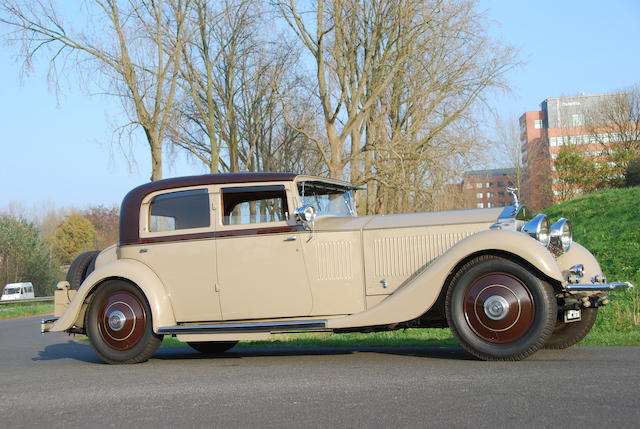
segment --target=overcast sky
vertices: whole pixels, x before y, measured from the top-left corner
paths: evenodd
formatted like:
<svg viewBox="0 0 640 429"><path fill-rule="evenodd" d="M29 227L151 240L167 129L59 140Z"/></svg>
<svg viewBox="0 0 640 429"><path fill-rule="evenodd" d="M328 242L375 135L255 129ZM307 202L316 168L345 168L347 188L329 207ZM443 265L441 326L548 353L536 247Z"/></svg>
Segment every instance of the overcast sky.
<svg viewBox="0 0 640 429"><path fill-rule="evenodd" d="M149 180L150 171L148 150L143 136L139 135L132 152L114 145L111 125L120 113L114 104L102 97L85 95L82 91L64 91L58 98L47 85L46 67L38 66L34 75L21 79L18 65L14 61L14 48L0 45L0 92L3 101L0 105L0 119L2 126L0 149L0 211L11 206L22 206L32 210L47 205L84 207L97 204L117 205L128 190ZM512 94L491 97L491 105L501 116L515 120L523 112L539 109L540 102L546 98L583 93L597 94L614 91L640 82L640 56L637 51L640 40L640 0L613 0L606 2L591 0L544 0L533 2L482 0L480 7L491 21L491 35L517 47L524 65L508 74L507 78L513 89ZM167 158L164 177L204 173L205 169L181 157L171 165ZM127 162L123 153L128 153L134 164Z"/></svg>

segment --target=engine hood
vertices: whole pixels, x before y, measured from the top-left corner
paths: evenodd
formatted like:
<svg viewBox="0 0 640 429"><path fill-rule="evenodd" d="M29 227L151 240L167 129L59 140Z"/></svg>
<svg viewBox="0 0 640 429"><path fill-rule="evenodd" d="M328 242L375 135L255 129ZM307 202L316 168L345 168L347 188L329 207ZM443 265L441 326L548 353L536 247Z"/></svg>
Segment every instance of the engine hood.
<svg viewBox="0 0 640 429"><path fill-rule="evenodd" d="M315 224L316 230L321 231L352 230L364 230L429 226L449 225L473 223L495 223L503 208L487 209L458 210L435 212L409 213L402 214L382 215L355 217L344 217L322 216L318 217Z"/></svg>

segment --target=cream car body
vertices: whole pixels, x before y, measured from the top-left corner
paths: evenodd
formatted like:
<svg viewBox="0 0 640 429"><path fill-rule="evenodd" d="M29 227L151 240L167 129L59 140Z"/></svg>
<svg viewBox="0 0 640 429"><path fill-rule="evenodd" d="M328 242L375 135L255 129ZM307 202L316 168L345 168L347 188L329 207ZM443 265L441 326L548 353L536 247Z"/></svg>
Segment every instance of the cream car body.
<svg viewBox="0 0 640 429"><path fill-rule="evenodd" d="M293 174L265 173L194 176L153 182L134 189L124 199L121 210L120 243L101 251L95 260L95 269L85 277L77 291L66 282L58 284L55 319L43 322L43 331L87 332L88 309L102 285L126 281L140 292L138 300L147 301L149 313L143 323L151 322L152 335L175 335L182 340L195 343L263 338L273 332L332 330L337 332L383 330L407 327L448 326L444 300L455 276L466 264L485 256L516 263L550 286L561 304L564 296L575 295L583 302L596 307L604 302L603 291L623 284L605 284L599 264L587 250L576 244L557 256L538 240L518 230L525 222L516 218L523 211L519 207L356 217L349 197L353 187L343 182ZM98 331L116 335L131 325L124 308L97 315ZM300 207L317 202L317 218L305 220ZM119 300L106 297L102 308L117 308ZM584 290L570 291L570 280L577 277ZM580 282L583 277L595 280L585 285ZM583 266L581 273L574 272L579 263ZM112 357L101 355L107 361L119 361ZM121 344L107 338L116 348Z"/></svg>

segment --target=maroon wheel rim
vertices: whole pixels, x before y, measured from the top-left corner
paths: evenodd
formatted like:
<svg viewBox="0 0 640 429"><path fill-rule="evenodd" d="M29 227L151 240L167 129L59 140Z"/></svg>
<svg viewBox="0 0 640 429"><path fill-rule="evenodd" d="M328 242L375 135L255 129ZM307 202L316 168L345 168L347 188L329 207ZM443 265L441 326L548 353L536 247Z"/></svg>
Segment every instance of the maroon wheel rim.
<svg viewBox="0 0 640 429"><path fill-rule="evenodd" d="M143 336L146 330L146 314L143 306L138 297L131 293L126 291L120 291L109 295L103 300L98 317L98 326L100 335L103 341L114 349L122 351L130 349L139 343Z"/></svg>
<svg viewBox="0 0 640 429"><path fill-rule="evenodd" d="M463 308L466 320L469 326L482 340L496 344L504 344L516 341L525 335L533 325L535 314L535 304L528 287L519 279L509 274L500 272L493 272L485 275L475 280L467 289L464 296Z"/></svg>

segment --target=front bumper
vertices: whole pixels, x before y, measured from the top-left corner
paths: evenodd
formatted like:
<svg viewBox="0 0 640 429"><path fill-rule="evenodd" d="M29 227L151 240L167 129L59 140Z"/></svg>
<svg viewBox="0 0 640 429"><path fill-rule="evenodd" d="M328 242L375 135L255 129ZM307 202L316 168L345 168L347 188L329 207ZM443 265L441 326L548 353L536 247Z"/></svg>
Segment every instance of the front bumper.
<svg viewBox="0 0 640 429"><path fill-rule="evenodd" d="M569 283L564 286L564 290L571 292L604 292L619 289L623 289L634 288L634 285L629 282L611 282L609 283L579 284L573 284Z"/></svg>

